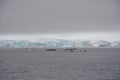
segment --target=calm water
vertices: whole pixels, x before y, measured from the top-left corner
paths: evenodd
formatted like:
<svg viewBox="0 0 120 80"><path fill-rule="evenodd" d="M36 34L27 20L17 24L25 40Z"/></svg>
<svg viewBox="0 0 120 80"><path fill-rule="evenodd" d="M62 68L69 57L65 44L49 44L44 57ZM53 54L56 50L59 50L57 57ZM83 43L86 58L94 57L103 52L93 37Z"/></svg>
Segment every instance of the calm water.
<svg viewBox="0 0 120 80"><path fill-rule="evenodd" d="M64 52L64 48L60 48L62 49L57 49L57 51L46 51L46 49L35 49L31 50L19 49L0 49L0 80L120 80L120 49L114 48L91 48L86 49L88 51L86 52L82 51L85 49L80 49L79 48L73 52L69 51Z"/></svg>

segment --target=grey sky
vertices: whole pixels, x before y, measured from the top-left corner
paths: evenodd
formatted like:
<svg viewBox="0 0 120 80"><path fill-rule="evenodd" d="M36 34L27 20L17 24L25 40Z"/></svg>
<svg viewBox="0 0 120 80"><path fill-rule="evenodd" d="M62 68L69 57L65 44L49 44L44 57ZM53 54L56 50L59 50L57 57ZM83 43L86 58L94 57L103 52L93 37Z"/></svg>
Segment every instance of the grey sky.
<svg viewBox="0 0 120 80"><path fill-rule="evenodd" d="M60 33L72 33L97 32L112 32L119 33L120 31L120 0L0 0L0 34L39 34Z"/></svg>

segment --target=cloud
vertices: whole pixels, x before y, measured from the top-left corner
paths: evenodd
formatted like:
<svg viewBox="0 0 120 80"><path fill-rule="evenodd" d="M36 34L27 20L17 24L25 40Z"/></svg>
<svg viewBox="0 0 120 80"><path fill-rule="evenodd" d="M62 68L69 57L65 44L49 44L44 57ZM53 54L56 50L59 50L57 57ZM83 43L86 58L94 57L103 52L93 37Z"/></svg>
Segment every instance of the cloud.
<svg viewBox="0 0 120 80"><path fill-rule="evenodd" d="M40 34L59 33L67 33L86 32L103 32L101 31L110 32L120 32L120 14L120 7L119 3L120 3L118 0L94 0L3 0L1 1L0 10L0 34Z"/></svg>

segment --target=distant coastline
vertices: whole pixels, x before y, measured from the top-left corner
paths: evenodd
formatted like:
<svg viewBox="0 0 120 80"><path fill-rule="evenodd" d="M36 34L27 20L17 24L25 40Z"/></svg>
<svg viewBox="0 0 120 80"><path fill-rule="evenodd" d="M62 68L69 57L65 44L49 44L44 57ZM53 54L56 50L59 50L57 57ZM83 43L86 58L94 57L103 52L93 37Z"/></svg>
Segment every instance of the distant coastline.
<svg viewBox="0 0 120 80"><path fill-rule="evenodd" d="M52 48L50 47L57 48L64 48L69 47L84 48L120 48L120 40L118 40L110 42L106 40L99 40L95 41L89 40L74 40L58 39L48 38L44 38L40 39L42 38L36 38L38 39L28 40L0 40L0 48Z"/></svg>

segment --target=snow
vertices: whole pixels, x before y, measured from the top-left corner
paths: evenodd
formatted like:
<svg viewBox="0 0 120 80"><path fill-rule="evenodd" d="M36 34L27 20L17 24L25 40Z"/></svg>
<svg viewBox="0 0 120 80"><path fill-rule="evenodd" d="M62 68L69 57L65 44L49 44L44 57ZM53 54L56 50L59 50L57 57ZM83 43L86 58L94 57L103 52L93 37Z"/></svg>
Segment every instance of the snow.
<svg viewBox="0 0 120 80"><path fill-rule="evenodd" d="M114 47L120 47L120 41L115 41L111 43L111 46Z"/></svg>
<svg viewBox="0 0 120 80"><path fill-rule="evenodd" d="M16 48L31 47L81 47L85 48L90 47L120 47L120 41L108 42L110 41L101 40L97 41L83 40L85 41L79 40L74 41L76 40L72 41L72 40L59 39L55 39L51 38L53 39L49 38L51 39L47 38L37 38L39 39L27 40L0 40L0 47L5 48L12 47L16 47L14 48L18 47Z"/></svg>

